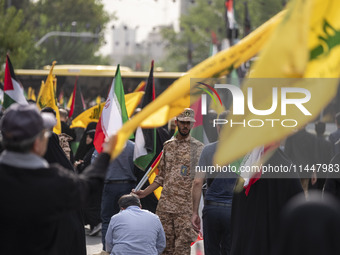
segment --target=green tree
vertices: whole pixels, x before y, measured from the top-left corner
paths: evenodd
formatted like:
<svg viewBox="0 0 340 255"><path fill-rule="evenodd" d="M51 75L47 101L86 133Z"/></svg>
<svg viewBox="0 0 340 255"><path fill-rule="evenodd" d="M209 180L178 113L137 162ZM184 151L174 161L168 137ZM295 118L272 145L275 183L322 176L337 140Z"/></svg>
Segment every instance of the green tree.
<svg viewBox="0 0 340 255"><path fill-rule="evenodd" d="M108 64L108 59L95 54L104 43L104 35L103 33L105 26L112 17L104 10L104 6L99 2L95 0L41 0L36 3L31 5L30 13L27 13L27 22L32 29L35 41L37 41L48 33L53 31L62 32L75 32L73 33L90 32L98 38L90 38L68 37L56 36L50 37L44 41L31 52L33 57L30 61L26 62L25 67L30 68L37 68L49 64L54 60L61 64Z"/></svg>
<svg viewBox="0 0 340 255"><path fill-rule="evenodd" d="M6 60L6 54L9 53L12 62L15 68L19 68L23 67L29 56L28 52L33 43L32 43L29 31L24 27L23 23L24 19L24 15L22 10L18 10L13 6L6 8L5 4L5 0L0 0L0 59L0 68L3 67Z"/></svg>
<svg viewBox="0 0 340 255"><path fill-rule="evenodd" d="M191 58L192 66L194 66L210 56L211 36L211 32L215 33L220 43L226 36L225 5L225 0L197 0L189 7L188 14L180 16L180 26L181 28L179 33L175 32L173 28L163 28L162 35L164 39L168 44L168 54L165 60L160 64L168 71L187 71L189 59ZM251 21L252 29L254 29L266 21L280 11L283 7L284 0L262 0L248 1L249 14ZM235 15L239 30L239 38L243 35L244 17L244 2L248 0L235 0Z"/></svg>

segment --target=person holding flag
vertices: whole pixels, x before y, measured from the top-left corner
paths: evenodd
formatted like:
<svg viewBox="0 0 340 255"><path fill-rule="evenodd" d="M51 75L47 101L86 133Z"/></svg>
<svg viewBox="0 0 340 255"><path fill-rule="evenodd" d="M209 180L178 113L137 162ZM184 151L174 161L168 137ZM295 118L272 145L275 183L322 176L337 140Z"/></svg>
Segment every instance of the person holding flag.
<svg viewBox="0 0 340 255"><path fill-rule="evenodd" d="M103 249L105 251L105 238L111 217L119 212L120 210L118 203L119 198L123 195L130 193L131 189L136 186L136 178L134 174L134 165L133 161L134 149L134 144L132 141L128 140L123 151L116 159L112 161L108 167L106 176L105 178L101 204L101 211L102 227L101 225ZM128 116L126 108L123 85L121 77L119 65L118 65L106 102L97 125L93 144L99 154L102 150L102 145L105 139L116 133L123 124L128 120Z"/></svg>
<svg viewBox="0 0 340 255"><path fill-rule="evenodd" d="M166 236L167 247L162 254L181 255L190 254L190 243L195 240L197 236L191 225L192 200L191 198L192 180L191 173L197 163L203 148L203 144L197 140L190 136L190 131L195 121L194 116L194 111L188 107L176 118L176 124L178 128L178 134L173 138L164 143L163 152L159 165L159 173L152 184L145 189L137 191L133 190L140 198L144 198L153 192L159 185L163 187L162 193L157 206L156 213L159 217L162 223Z"/></svg>

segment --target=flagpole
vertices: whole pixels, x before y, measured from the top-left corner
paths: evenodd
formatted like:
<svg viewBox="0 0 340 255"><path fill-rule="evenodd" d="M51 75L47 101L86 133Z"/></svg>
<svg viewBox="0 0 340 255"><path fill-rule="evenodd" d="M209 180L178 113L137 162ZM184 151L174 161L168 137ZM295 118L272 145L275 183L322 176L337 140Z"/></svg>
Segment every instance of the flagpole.
<svg viewBox="0 0 340 255"><path fill-rule="evenodd" d="M164 151L161 151L155 160L151 165L148 170L144 175L142 179L140 181L135 188L135 191L139 191L146 182L148 180L149 176L152 172L152 170L154 170L157 166L162 155L162 152Z"/></svg>
<svg viewBox="0 0 340 255"><path fill-rule="evenodd" d="M149 176L148 176L150 172L151 172L153 168L150 166L148 170L145 174L141 180L137 185L135 188L135 191L139 191L146 182L148 180Z"/></svg>

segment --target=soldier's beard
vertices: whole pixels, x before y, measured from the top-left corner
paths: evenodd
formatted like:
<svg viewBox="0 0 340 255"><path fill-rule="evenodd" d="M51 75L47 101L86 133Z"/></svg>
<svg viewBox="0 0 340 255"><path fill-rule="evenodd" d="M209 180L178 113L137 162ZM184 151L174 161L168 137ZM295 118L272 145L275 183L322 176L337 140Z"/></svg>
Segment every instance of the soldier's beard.
<svg viewBox="0 0 340 255"><path fill-rule="evenodd" d="M186 129L187 131L186 132L180 129L178 129L178 131L183 138L184 136L184 138L188 136L190 132L190 129Z"/></svg>

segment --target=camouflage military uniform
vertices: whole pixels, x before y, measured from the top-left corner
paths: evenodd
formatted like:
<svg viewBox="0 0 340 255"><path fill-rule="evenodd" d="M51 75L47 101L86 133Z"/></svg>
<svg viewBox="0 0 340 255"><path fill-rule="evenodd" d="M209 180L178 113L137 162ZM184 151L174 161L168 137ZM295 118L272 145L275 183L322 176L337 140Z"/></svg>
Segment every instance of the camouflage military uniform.
<svg viewBox="0 0 340 255"><path fill-rule="evenodd" d="M199 157L203 148L203 144L190 136L181 140L174 138L164 143L163 154L159 166L159 174L154 181L163 187L162 193L158 203L156 212L162 222L166 237L166 248L163 254L180 255L190 254L190 245L197 237L197 233L195 233L191 225L192 200L191 193L193 179L190 172L198 162Z"/></svg>

